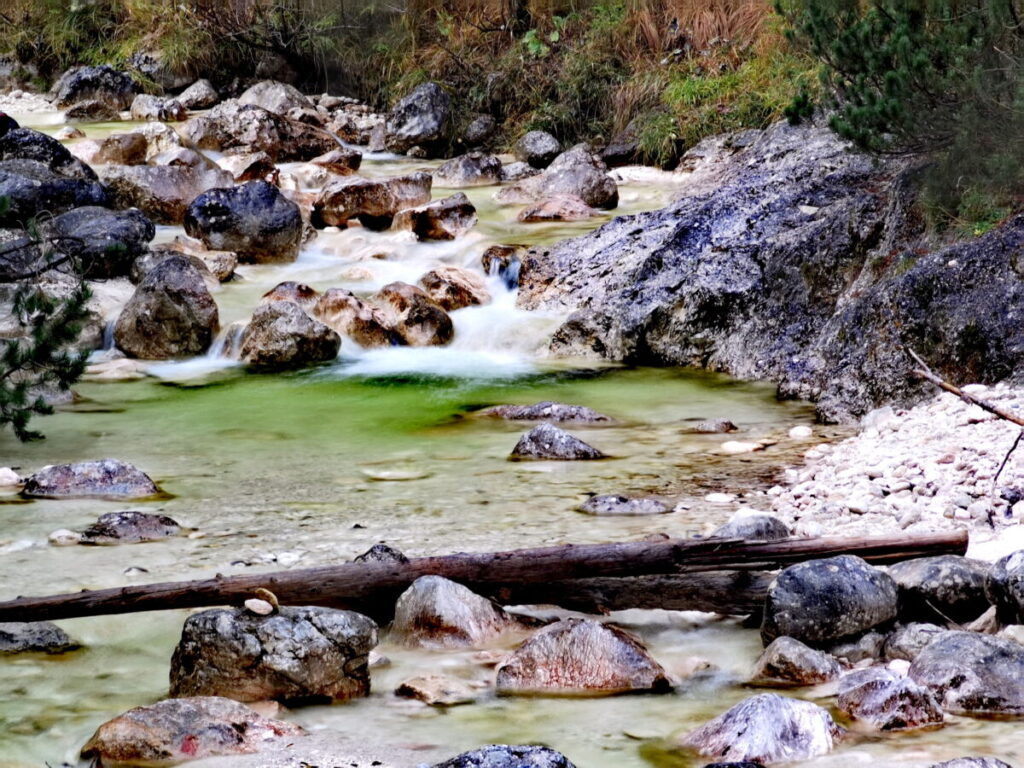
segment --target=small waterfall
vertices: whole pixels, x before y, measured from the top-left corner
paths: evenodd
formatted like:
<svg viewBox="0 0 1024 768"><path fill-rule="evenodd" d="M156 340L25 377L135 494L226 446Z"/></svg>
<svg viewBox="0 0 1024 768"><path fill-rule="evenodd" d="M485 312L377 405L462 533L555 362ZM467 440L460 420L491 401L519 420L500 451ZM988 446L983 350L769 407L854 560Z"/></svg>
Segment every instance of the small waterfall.
<svg viewBox="0 0 1024 768"><path fill-rule="evenodd" d="M214 341L207 353L207 359L226 359L237 360L240 353L241 342L247 323L243 321L235 321L222 331Z"/></svg>
<svg viewBox="0 0 1024 768"><path fill-rule="evenodd" d="M107 352L113 350L115 345L114 338L114 332L116 324L116 319L109 320L105 323L100 350L102 352Z"/></svg>

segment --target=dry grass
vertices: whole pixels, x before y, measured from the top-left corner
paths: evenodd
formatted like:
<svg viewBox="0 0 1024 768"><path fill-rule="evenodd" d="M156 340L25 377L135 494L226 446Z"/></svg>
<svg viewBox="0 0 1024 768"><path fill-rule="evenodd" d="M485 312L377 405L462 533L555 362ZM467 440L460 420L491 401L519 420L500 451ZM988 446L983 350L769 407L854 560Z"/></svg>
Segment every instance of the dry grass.
<svg viewBox="0 0 1024 768"><path fill-rule="evenodd" d="M772 10L770 0L629 0L629 10L634 23L647 46L653 51L681 49L685 51L704 51L721 45L748 46L756 40Z"/></svg>

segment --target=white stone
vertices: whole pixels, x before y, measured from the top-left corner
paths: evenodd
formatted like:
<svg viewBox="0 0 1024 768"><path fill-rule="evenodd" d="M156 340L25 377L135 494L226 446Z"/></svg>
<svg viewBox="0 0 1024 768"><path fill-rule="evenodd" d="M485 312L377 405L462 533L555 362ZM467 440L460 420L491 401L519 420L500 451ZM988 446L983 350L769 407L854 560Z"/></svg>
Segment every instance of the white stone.
<svg viewBox="0 0 1024 768"><path fill-rule="evenodd" d="M48 535L48 542L54 546L71 546L80 544L82 539L81 534L67 529L59 529Z"/></svg>
<svg viewBox="0 0 1024 768"><path fill-rule="evenodd" d="M804 425L792 427L789 431L789 437L793 439L807 439L813 437L813 431L811 427Z"/></svg>
<svg viewBox="0 0 1024 768"><path fill-rule="evenodd" d="M22 480L15 471L8 467L2 467L0 470L0 487L16 487L22 485Z"/></svg>
<svg viewBox="0 0 1024 768"><path fill-rule="evenodd" d="M759 450L763 450L764 446L759 443L736 441L727 441L720 446L720 450L724 453L729 454L740 454L754 452Z"/></svg>
<svg viewBox="0 0 1024 768"><path fill-rule="evenodd" d="M705 496L704 500L709 503L720 504L728 504L736 501L737 497L735 494L725 493L712 493Z"/></svg>
<svg viewBox="0 0 1024 768"><path fill-rule="evenodd" d="M263 616L271 615L274 611L274 607L270 602L256 598L245 600L244 605L245 609L256 615Z"/></svg>

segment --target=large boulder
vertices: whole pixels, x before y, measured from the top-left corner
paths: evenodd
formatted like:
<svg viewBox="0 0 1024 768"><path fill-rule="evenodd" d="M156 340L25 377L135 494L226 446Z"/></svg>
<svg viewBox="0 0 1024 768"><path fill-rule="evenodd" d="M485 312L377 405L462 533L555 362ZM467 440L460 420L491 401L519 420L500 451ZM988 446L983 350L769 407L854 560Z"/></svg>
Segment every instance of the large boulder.
<svg viewBox="0 0 1024 768"><path fill-rule="evenodd" d="M750 681L753 685L778 687L807 686L829 682L839 677L843 668L834 657L826 653L812 648L791 637L779 637L769 644L756 663Z"/></svg>
<svg viewBox="0 0 1024 768"><path fill-rule="evenodd" d="M320 191L313 207L312 221L315 226L343 226L356 217L365 226L380 230L390 226L395 215L400 209L427 204L431 198L432 176L422 172L399 177L372 180L360 177L350 177L330 183Z"/></svg>
<svg viewBox="0 0 1024 768"><path fill-rule="evenodd" d="M454 326L448 313L436 303L420 288L406 283L396 282L384 286L371 300L382 309L387 324L408 346L443 346L450 342L454 334Z"/></svg>
<svg viewBox="0 0 1024 768"><path fill-rule="evenodd" d="M430 154L437 154L443 152L448 141L451 117L451 102L447 92L440 86L433 82L420 85L396 104L388 114L386 122L386 146L389 151L403 153L414 147L418 147Z"/></svg>
<svg viewBox="0 0 1024 768"><path fill-rule="evenodd" d="M36 653L60 654L80 647L59 627L49 622L0 622L0 654L29 652Z"/></svg>
<svg viewBox="0 0 1024 768"><path fill-rule="evenodd" d="M92 279L105 279L128 276L135 260L147 251L148 245L155 235L155 226L141 211L134 209L115 211L96 206L86 206L64 213L45 222L40 230L43 235L54 240L56 249L74 256L80 260L86 277Z"/></svg>
<svg viewBox="0 0 1024 768"><path fill-rule="evenodd" d="M77 103L89 100L101 102L116 111L127 110L135 96L141 89L128 73L118 71L107 65L75 67L65 72L58 80L53 89L55 96L54 104L59 109L65 109Z"/></svg>
<svg viewBox="0 0 1024 768"><path fill-rule="evenodd" d="M231 185L232 179L228 173L218 168L178 165L156 166L145 165L135 166L106 165L100 167L100 177L109 190L115 204L120 207L137 207L157 224L179 225L183 223L189 204L206 190Z"/></svg>
<svg viewBox="0 0 1024 768"><path fill-rule="evenodd" d="M550 423L544 422L523 435L514 447L510 456L513 460L595 460L607 458L605 454L576 437Z"/></svg>
<svg viewBox="0 0 1024 768"><path fill-rule="evenodd" d="M135 708L101 725L82 749L81 756L98 764L119 764L159 766L170 766L184 761L208 757L251 754L276 744L283 744L304 733L300 727L282 721L265 718L245 705L221 697L170 698L150 706Z"/></svg>
<svg viewBox="0 0 1024 768"><path fill-rule="evenodd" d="M638 641L620 629L589 619L568 618L540 630L522 645L498 667L496 687L501 694L596 695L646 691L665 691L671 687L664 670Z"/></svg>
<svg viewBox="0 0 1024 768"><path fill-rule="evenodd" d="M62 178L95 181L98 177L90 167L73 156L68 149L57 140L38 131L28 128L13 128L0 135L0 161L15 160L33 160L46 165L49 170Z"/></svg>
<svg viewBox="0 0 1024 768"><path fill-rule="evenodd" d="M190 616L186 621L171 663L171 697L202 696L221 696L243 702L253 702L271 699L287 702L346 700L367 695L370 687L368 655L377 642L377 626L371 619L357 613L320 607L282 607L269 616L261 616L244 609L212 609Z"/></svg>
<svg viewBox="0 0 1024 768"><path fill-rule="evenodd" d="M201 79L196 81L177 96L177 100L188 110L202 110L211 108L219 102L220 96L209 80Z"/></svg>
<svg viewBox="0 0 1024 768"><path fill-rule="evenodd" d="M783 395L816 400L821 419L853 421L884 402L901 405L934 396L931 387L906 376L905 348L925 348L934 370L952 380L993 382L1024 366L1024 325L1008 321L1009 308L1024 305L1024 284L1017 275L1017 256L1024 245L1024 217L1017 217L986 236L922 255L918 248L912 174L903 175L904 164L860 154L824 126L777 124L737 147L719 138L688 176L683 195L661 211L620 218L583 237L534 249L523 258L519 307L568 313L550 344L555 354L654 364L702 366L746 379L775 381Z"/></svg>
<svg viewBox="0 0 1024 768"><path fill-rule="evenodd" d="M548 167L562 151L561 145L555 137L545 131L535 130L529 132L522 136L513 149L514 155L518 161L526 163L534 168L541 169Z"/></svg>
<svg viewBox="0 0 1024 768"><path fill-rule="evenodd" d="M303 223L299 207L287 198L274 186L264 181L251 181L237 187L212 189L194 199L188 207L184 220L185 233L202 241L209 249L235 251L241 260L258 263L292 261L297 258L302 239Z"/></svg>
<svg viewBox="0 0 1024 768"><path fill-rule="evenodd" d="M761 694L745 700L685 737L683 744L710 758L722 761L767 764L807 760L829 753L844 733L826 710L812 703L772 694Z"/></svg>
<svg viewBox="0 0 1024 768"><path fill-rule="evenodd" d="M462 192L422 206L401 210L394 218L393 225L396 230L407 230L413 232L419 241L440 240L453 240L469 231L476 223L477 219L475 207Z"/></svg>
<svg viewBox="0 0 1024 768"><path fill-rule="evenodd" d="M291 109L314 109L313 103L292 85L271 80L263 80L246 89L238 98L238 103L244 105L255 105L275 114L284 115Z"/></svg>
<svg viewBox="0 0 1024 768"><path fill-rule="evenodd" d="M946 555L910 560L895 564L888 569L899 589L899 613L901 621L966 624L976 619L991 606L985 592L986 582L992 569L991 564L954 555Z"/></svg>
<svg viewBox="0 0 1024 768"><path fill-rule="evenodd" d="M1003 557L994 565L986 581L986 596L996 608L998 620L1005 625L1024 624L1024 549Z"/></svg>
<svg viewBox="0 0 1024 768"><path fill-rule="evenodd" d="M447 188L458 188L494 185L500 183L502 179L501 173L502 167L501 161L495 156L480 152L472 152L447 160L434 174L434 182L437 186Z"/></svg>
<svg viewBox="0 0 1024 768"><path fill-rule="evenodd" d="M255 311L243 334L240 349L240 358L250 367L260 370L283 370L296 369L333 361L337 356L341 346L340 336L324 324L312 319L296 304L287 300L262 305Z"/></svg>
<svg viewBox="0 0 1024 768"><path fill-rule="evenodd" d="M200 356L209 349L219 329L218 309L202 275L184 254L164 259L146 275L119 316L114 329L114 340L118 348L133 358L155 360Z"/></svg>
<svg viewBox="0 0 1024 768"><path fill-rule="evenodd" d="M280 116L253 104L240 104L236 101L222 102L205 115L191 118L180 128L183 136L197 148L224 151L234 150L267 152L275 162L306 161L337 148L338 143L335 137L322 129Z"/></svg>
<svg viewBox="0 0 1024 768"><path fill-rule="evenodd" d="M130 115L133 120L146 121L173 122L181 122L188 119L188 111L177 99L160 97L148 94L139 94L133 100L130 109Z"/></svg>
<svg viewBox="0 0 1024 768"><path fill-rule="evenodd" d="M728 521L713 531L709 538L738 539L761 541L776 541L788 539L793 535L792 530L781 520L771 514L744 511L736 514Z"/></svg>
<svg viewBox="0 0 1024 768"><path fill-rule="evenodd" d="M6 199L6 206L0 213L0 226L24 227L31 220L45 213L56 215L84 206L106 206L110 201L110 197L102 185L95 180L65 178L52 171L43 162L21 159L0 161L0 198Z"/></svg>
<svg viewBox="0 0 1024 768"><path fill-rule="evenodd" d="M350 291L344 289L332 288L322 294L310 311L311 315L341 335L349 338L363 348L387 347L401 343L401 338L391 329L384 314L376 307L363 301Z"/></svg>
<svg viewBox="0 0 1024 768"><path fill-rule="evenodd" d="M558 156L542 174L528 178L501 189L495 197L501 203L533 203L560 196L574 196L593 208L614 209L618 203L618 191L616 182L611 178L605 165L586 145L579 145Z"/></svg>
<svg viewBox="0 0 1024 768"><path fill-rule="evenodd" d="M944 715L938 701L929 689L884 667L872 667L867 669L858 670L844 677L839 684L837 704L839 709L851 717L880 731L906 730L939 725L944 721Z"/></svg>
<svg viewBox="0 0 1024 768"><path fill-rule="evenodd" d="M771 585L766 599L761 633L765 646L781 635L793 637L813 647L827 647L841 640L858 636L874 628L891 622L897 616L897 587L890 576L855 556L844 555L836 557L796 564L781 571Z"/></svg>
<svg viewBox="0 0 1024 768"><path fill-rule="evenodd" d="M49 498L60 499L83 498L142 499L157 496L160 492L155 483L142 471L131 465L116 459L103 460L45 466L26 479L21 495L31 498Z"/></svg>
<svg viewBox="0 0 1024 768"><path fill-rule="evenodd" d="M442 762L437 763L431 768L576 768L565 755L544 746L524 746L490 745L478 749L463 753Z"/></svg>
<svg viewBox="0 0 1024 768"><path fill-rule="evenodd" d="M951 631L940 635L927 646L912 663L908 675L916 682L932 690L946 711L971 716L1024 716L1024 687L1019 683L1024 677L1024 646L1005 638L960 631Z"/></svg>
<svg viewBox="0 0 1024 768"><path fill-rule="evenodd" d="M433 301L447 311L451 312L465 307L483 305L490 302L491 296L484 281L475 273L459 267L443 265L429 271L420 278L419 283Z"/></svg>
<svg viewBox="0 0 1024 768"><path fill-rule="evenodd" d="M482 647L493 643L507 632L517 627L517 622L491 601L476 594L464 586L440 576L420 576L399 598L395 607L395 616L390 630L391 638L406 645L430 648L449 648Z"/></svg>

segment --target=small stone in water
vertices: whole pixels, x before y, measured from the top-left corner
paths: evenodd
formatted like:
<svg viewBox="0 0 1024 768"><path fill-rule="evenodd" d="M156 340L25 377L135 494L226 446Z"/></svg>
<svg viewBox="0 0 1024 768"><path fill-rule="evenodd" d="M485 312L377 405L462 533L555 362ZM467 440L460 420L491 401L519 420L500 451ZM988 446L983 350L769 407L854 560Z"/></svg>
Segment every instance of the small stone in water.
<svg viewBox="0 0 1024 768"><path fill-rule="evenodd" d="M49 543L54 546L71 546L81 543L81 534L67 529L60 529L51 533L48 538Z"/></svg>
<svg viewBox="0 0 1024 768"><path fill-rule="evenodd" d="M248 611L256 615L265 616L271 615L274 611L273 605L265 600L253 598L245 601L244 606Z"/></svg>
<svg viewBox="0 0 1024 768"><path fill-rule="evenodd" d="M760 443L737 441L727 441L720 446L720 450L724 453L729 454L737 454L748 453L763 450L764 446Z"/></svg>
<svg viewBox="0 0 1024 768"><path fill-rule="evenodd" d="M15 471L8 467L0 468L0 487L16 487L22 485L22 480Z"/></svg>
<svg viewBox="0 0 1024 768"><path fill-rule="evenodd" d="M712 493L705 496L705 501L709 503L722 504L727 504L736 501L737 497L735 494L725 493Z"/></svg>

